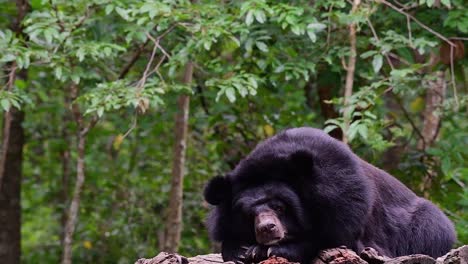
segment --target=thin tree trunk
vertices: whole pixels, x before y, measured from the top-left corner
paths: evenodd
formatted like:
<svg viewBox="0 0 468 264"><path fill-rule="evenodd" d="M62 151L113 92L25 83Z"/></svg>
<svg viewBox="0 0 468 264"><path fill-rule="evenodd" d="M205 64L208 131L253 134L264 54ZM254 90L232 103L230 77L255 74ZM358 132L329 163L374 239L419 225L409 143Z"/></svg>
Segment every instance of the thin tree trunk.
<svg viewBox="0 0 468 264"><path fill-rule="evenodd" d="M62 264L72 264L72 248L73 236L78 218L79 207L81 200L81 194L85 180L85 153L86 137L89 130L94 124L93 122L85 128L83 115L80 111L78 106L76 103L72 103L72 111L78 128L77 137L77 152L76 175L76 180L72 200L68 212L63 243L63 247ZM70 90L72 100L76 99L80 90L77 85L73 83Z"/></svg>
<svg viewBox="0 0 468 264"><path fill-rule="evenodd" d="M20 263L21 249L21 207L20 203L21 197L21 189L22 169L24 138L24 131L22 124L24 117L24 112L12 107L4 113L3 122L2 154L0 157L0 262L4 263L15 264ZM19 36L23 35L23 30L21 24L24 18L30 9L28 2L23 0L16 0L17 15L11 26L12 30ZM10 65L7 89L11 91L16 79L27 80L27 71L23 69L16 73L16 63Z"/></svg>
<svg viewBox="0 0 468 264"><path fill-rule="evenodd" d="M2 147L6 153L4 166L2 185L0 192L0 259L2 263L16 264L20 263L21 245L21 236L20 232L21 222L21 209L20 202L22 170L23 149L24 141L24 131L22 125L24 118L24 113L15 108L11 108L5 115L5 118L10 120L8 145L3 145Z"/></svg>
<svg viewBox="0 0 468 264"><path fill-rule="evenodd" d="M60 154L61 161L62 167L62 183L60 197L60 201L63 205L63 208L61 208L61 226L62 228L60 236L61 240L61 246L64 247L65 229L67 218L67 207L69 199L69 188L71 172L70 162L71 160L71 155L70 150L71 142L69 130L68 125L72 120L70 114L67 110L62 117L62 128L61 135L64 142L64 147ZM70 99L66 91L64 102L64 109L70 109Z"/></svg>
<svg viewBox="0 0 468 264"><path fill-rule="evenodd" d="M332 100L334 96L334 92L340 84L337 80L340 80L340 76L337 74L332 72L328 66L323 65L319 67L317 75L317 79L313 81L316 85L315 84L315 89L318 97L318 101L320 108L321 115L325 121L329 119L333 119L339 117L339 113L334 108L333 104L326 103L327 101ZM306 84L306 93L307 103L310 108L315 109L312 97L312 80ZM329 132L329 135L339 140L342 140L343 136L342 130L340 128L336 128Z"/></svg>
<svg viewBox="0 0 468 264"><path fill-rule="evenodd" d="M434 79L427 81L427 90L425 100L426 103L425 108L423 115L424 120L423 123L423 128L421 132L423 138L419 140L418 145L418 149L424 150L431 146L435 141L438 135L441 122L440 115L437 114L437 110L442 106L444 99L447 87L446 82L444 76L444 72L438 71L433 73Z"/></svg>
<svg viewBox="0 0 468 264"><path fill-rule="evenodd" d="M85 175L84 171L85 167L84 157L86 137L79 132L77 149L78 153L77 164L77 176L75 184L73 198L68 212L68 216L65 228L63 253L62 264L71 264L72 250L72 246L73 236L78 216L78 212L80 204L81 194L83 186L85 179Z"/></svg>
<svg viewBox="0 0 468 264"><path fill-rule="evenodd" d="M7 157L10 138L10 134L12 118L12 114L11 111L7 111L4 113L3 124L2 145L0 160L0 190L2 189L3 181L4 176L5 172L6 161Z"/></svg>
<svg viewBox="0 0 468 264"><path fill-rule="evenodd" d="M345 131L343 131L343 142L348 144L348 140L346 135L348 131L351 121L352 117L351 116L349 104L349 100L352 95L355 69L356 59L357 54L356 45L356 23L353 22L349 25L350 55L348 62L346 66L347 73L346 78L344 98L344 121ZM360 0L354 0L352 8L351 13L355 13L360 5Z"/></svg>
<svg viewBox="0 0 468 264"><path fill-rule="evenodd" d="M438 109L442 106L445 97L447 86L444 76L444 72L438 71L432 74L434 78L427 81L427 88L425 101L426 103L423 115L423 128L421 132L421 136L417 146L419 150L424 151L428 148L433 145L437 138L441 124L441 117L437 113ZM436 177L437 172L432 169L433 166L436 161L425 156L423 158L423 162L428 165L428 168L421 184L421 189L424 193L425 197L429 196L428 190L431 188L434 177Z"/></svg>
<svg viewBox="0 0 468 264"><path fill-rule="evenodd" d="M182 216L183 194L183 181L185 162L185 158L187 143L188 126L189 106L190 99L189 95L184 94L179 96L178 101L178 112L176 115L175 138L174 153L174 159L172 169L172 179L170 196L169 207L166 221L166 229L164 239L164 250L168 252L176 252L179 245L182 227ZM191 84L193 73L193 64L189 62L185 66L184 81L185 84Z"/></svg>

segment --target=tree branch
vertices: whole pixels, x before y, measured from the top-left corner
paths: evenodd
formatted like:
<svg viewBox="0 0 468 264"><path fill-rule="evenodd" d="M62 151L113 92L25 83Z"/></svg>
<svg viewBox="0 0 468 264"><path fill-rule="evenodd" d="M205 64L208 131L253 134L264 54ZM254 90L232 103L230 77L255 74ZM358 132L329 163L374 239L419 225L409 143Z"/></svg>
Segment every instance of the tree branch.
<svg viewBox="0 0 468 264"><path fill-rule="evenodd" d="M74 24L70 30L68 35L64 37L64 39L54 48L53 53L56 53L60 47L64 46L63 45L73 32L81 27L89 16L90 16L90 7L88 7L87 6L84 17L83 15L78 22ZM60 24L59 25L60 27Z"/></svg>
<svg viewBox="0 0 468 264"><path fill-rule="evenodd" d="M136 62L139 58L144 50L144 49L148 43L149 43L150 39L148 39L142 44L141 44L135 53L130 60L124 67L121 71L118 77L118 79L123 79L128 73L131 68Z"/></svg>
<svg viewBox="0 0 468 264"><path fill-rule="evenodd" d="M379 37L378 37L377 33L370 20L368 18L367 20L368 26L369 26L374 37L379 43L381 42ZM386 59L388 63L392 70L394 70L394 66L389 57L387 53L385 53L384 56Z"/></svg>
<svg viewBox="0 0 468 264"><path fill-rule="evenodd" d="M5 111L3 129L3 135L2 146L0 160L0 191L2 190L3 176L4 178L6 162L10 137L11 124L12 120L12 116L11 109L7 110L9 111ZM10 71L8 75L8 80L5 87L7 91L12 91L13 87L16 77L16 72L17 66L15 62L11 63Z"/></svg>
<svg viewBox="0 0 468 264"><path fill-rule="evenodd" d="M151 54L150 59L145 68L142 78L138 81L137 86L137 92L140 92L144 86L148 77L149 76L153 73L156 72L161 79L163 81L164 81L161 75L158 71L160 66L167 56L167 59L171 57L164 49L159 43L161 43L159 42L179 24L177 23L176 23L171 26L164 32L156 38L152 37L149 33L145 33L149 40L150 40L154 43L154 47ZM163 54L163 56L155 67L150 73L150 69L156 54L156 52L159 48Z"/></svg>
<svg viewBox="0 0 468 264"><path fill-rule="evenodd" d="M395 93L391 92L391 93L394 97L399 107L402 111L405 117L409 122L413 129L416 133L420 139L424 140L424 138L422 134L415 124L411 118L409 114L403 105L401 101L401 97L400 99Z"/></svg>
<svg viewBox="0 0 468 264"><path fill-rule="evenodd" d="M376 0L376 1L384 4L398 12L410 18L420 26L439 38L447 43L453 47L457 48L456 47L456 45L451 41L447 38L441 34L432 29L421 22L417 19L415 17L392 4L388 2L385 0Z"/></svg>

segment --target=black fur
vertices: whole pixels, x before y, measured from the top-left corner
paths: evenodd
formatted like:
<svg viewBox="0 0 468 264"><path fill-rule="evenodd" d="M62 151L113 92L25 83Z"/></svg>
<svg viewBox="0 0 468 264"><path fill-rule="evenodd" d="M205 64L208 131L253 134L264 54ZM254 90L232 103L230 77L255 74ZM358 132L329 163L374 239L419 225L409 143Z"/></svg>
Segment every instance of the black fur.
<svg viewBox="0 0 468 264"><path fill-rule="evenodd" d="M390 257L419 253L437 257L446 253L452 246L456 238L453 224L437 207L427 200L417 196L394 177L362 160L351 151L346 145L317 129L309 128L296 128L287 130L261 143L224 178L216 177L210 181L205 190L205 199L215 206L208 219L208 229L213 239L222 242L222 253L225 260L241 260L252 252L265 258L269 247L271 255L283 256L292 261L309 262L319 250L344 245L358 252L368 246L377 249L380 253ZM287 197L290 208L288 219L283 223L288 231L288 238L271 247L256 244L252 218L245 207L250 199L256 199L263 192L265 197ZM243 206L235 206L240 200Z"/></svg>

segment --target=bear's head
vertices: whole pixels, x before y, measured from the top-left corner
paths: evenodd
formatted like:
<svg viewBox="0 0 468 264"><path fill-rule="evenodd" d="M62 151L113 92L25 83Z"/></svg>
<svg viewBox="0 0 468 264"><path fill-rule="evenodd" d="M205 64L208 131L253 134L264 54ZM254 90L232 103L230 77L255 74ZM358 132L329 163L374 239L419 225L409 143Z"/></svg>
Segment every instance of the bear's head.
<svg viewBox="0 0 468 264"><path fill-rule="evenodd" d="M221 207L225 210L229 210L230 219L224 219L224 221L229 221L233 236L237 236L241 239L249 240L264 245L272 245L299 237L303 232L305 220L302 203L294 190L286 184L278 181L274 181L263 184L248 187L236 193L232 193L232 188L228 178L222 177L215 177L206 186L204 195L207 202Z"/></svg>

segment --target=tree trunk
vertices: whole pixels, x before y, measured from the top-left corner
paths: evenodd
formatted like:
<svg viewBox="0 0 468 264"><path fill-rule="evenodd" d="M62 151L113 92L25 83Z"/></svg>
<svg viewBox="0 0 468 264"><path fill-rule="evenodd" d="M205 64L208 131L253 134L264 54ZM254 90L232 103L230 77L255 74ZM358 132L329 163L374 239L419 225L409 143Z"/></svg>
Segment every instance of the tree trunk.
<svg viewBox="0 0 468 264"><path fill-rule="evenodd" d="M333 104L326 103L326 101L332 100L334 96L334 91L337 90L340 84L340 76L337 74L332 72L330 68L325 65L321 65L317 74L317 79L315 80L316 86L316 91L318 98L320 109L321 114L325 121L329 119L333 119L339 117L339 113L335 109ZM315 109L313 104L311 92L312 88L311 82L308 82L306 91L307 103L311 109ZM329 132L329 135L339 140L342 140L343 134L340 128L336 128Z"/></svg>
<svg viewBox="0 0 468 264"><path fill-rule="evenodd" d="M62 228L60 236L61 246L64 247L65 229L66 224L67 220L67 207L69 199L69 189L71 172L71 154L70 149L71 143L70 132L68 126L69 123L72 122L70 114L67 110L63 115L62 120L61 137L64 142L64 146L61 151L60 155L62 170L62 183L60 195L60 203L64 206L60 208L61 210L61 226ZM67 91L64 97L64 105L65 109L70 109L71 104L69 96L68 96Z"/></svg>
<svg viewBox="0 0 468 264"><path fill-rule="evenodd" d="M356 43L356 23L352 22L349 26L350 53L348 63L346 66L347 73L346 78L344 97L344 114L343 112L344 120L344 126L345 128L343 132L343 142L348 144L348 140L346 135L348 131L352 118L350 113L349 100L352 95L354 79L355 67L357 54ZM360 5L360 0L353 0L352 8L351 13L356 13L359 5Z"/></svg>
<svg viewBox="0 0 468 264"><path fill-rule="evenodd" d="M73 236L78 216L78 212L80 204L80 197L85 179L85 175L84 171L85 167L84 155L85 151L85 143L86 139L85 135L80 135L78 139L78 144L77 148L78 154L76 170L77 168L77 176L75 184L73 197L68 213L68 217L66 222L64 238L64 243L63 253L62 264L71 264L72 250L72 246Z"/></svg>
<svg viewBox="0 0 468 264"><path fill-rule="evenodd" d="M179 96L178 101L178 112L176 115L174 158L172 169L172 179L170 196L169 207L166 222L164 241L164 250L168 252L176 252L179 245L182 226L183 184L185 161L188 127L189 105L190 99L189 95L184 94ZM193 64L189 61L186 65L184 76L184 83L190 85L192 81L193 69Z"/></svg>
<svg viewBox="0 0 468 264"><path fill-rule="evenodd" d="M12 107L8 111L4 113L3 121L2 152L0 159L0 259L2 263L16 264L20 263L21 249L21 207L20 203L21 195L22 163L23 158L24 132L22 125L24 118L24 112ZM16 0L17 15L11 26L12 30L19 36L23 35L23 30L21 24L24 18L31 8L26 0ZM11 91L13 87L15 79L27 80L27 71L23 69L16 73L16 64L12 62L9 72L9 79L7 85L7 89Z"/></svg>
<svg viewBox="0 0 468 264"><path fill-rule="evenodd" d="M81 193L82 192L85 179L85 151L86 137L87 133L92 126L84 127L84 119L76 103L72 103L72 111L78 128L77 135L77 153L76 174L76 178L73 196L68 212L64 235L63 244L62 264L72 264L72 248L73 236L77 222L80 203ZM77 98L79 90L77 84L72 84L70 91L72 100Z"/></svg>
<svg viewBox="0 0 468 264"><path fill-rule="evenodd" d="M437 114L437 110L442 106L445 96L446 90L447 85L444 76L444 72L438 71L433 73L434 79L427 81L427 89L425 101L426 102L425 109L423 115L424 120L423 123L423 128L421 132L423 138L419 140L418 145L418 149L424 150L431 146L435 141L438 135L439 130L441 123L441 117Z"/></svg>
<svg viewBox="0 0 468 264"><path fill-rule="evenodd" d="M421 137L417 144L418 150L424 151L428 148L433 145L438 135L441 124L441 118L437 111L442 105L444 101L447 85L444 76L444 72L438 71L432 74L434 78L427 81L427 88L425 101L426 105L423 114L423 128L421 132ZM431 159L426 156L423 157L423 162L428 165L428 168L421 184L421 189L427 199L430 194L426 191L431 188L434 177L436 177L437 172L432 169L435 160Z"/></svg>
<svg viewBox="0 0 468 264"><path fill-rule="evenodd" d="M22 123L24 119L24 113L15 108L11 108L9 112L5 112L4 127L8 121L10 123L8 132L9 136L8 144L2 146L2 150L5 151L5 160L2 178L2 185L0 191L0 259L2 263L15 264L20 262L20 258L21 250L20 245L21 211L20 200L23 150L24 140L24 132L22 127Z"/></svg>

